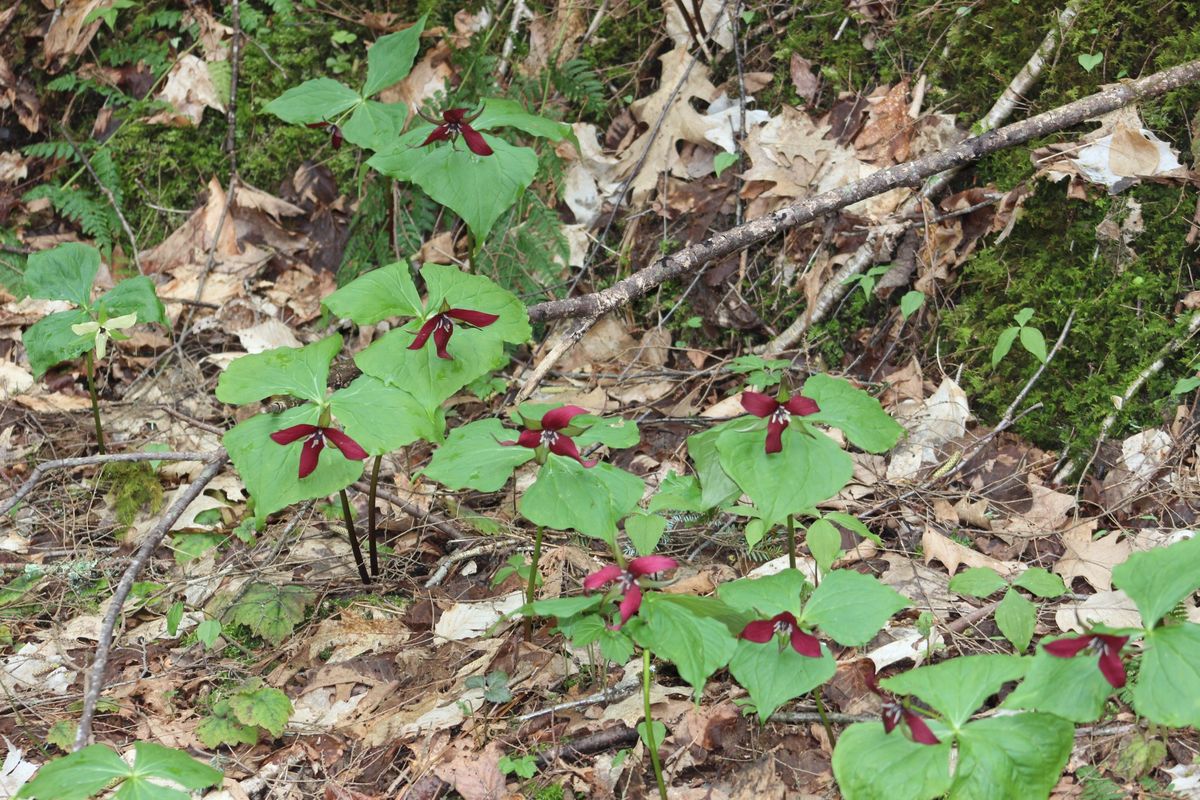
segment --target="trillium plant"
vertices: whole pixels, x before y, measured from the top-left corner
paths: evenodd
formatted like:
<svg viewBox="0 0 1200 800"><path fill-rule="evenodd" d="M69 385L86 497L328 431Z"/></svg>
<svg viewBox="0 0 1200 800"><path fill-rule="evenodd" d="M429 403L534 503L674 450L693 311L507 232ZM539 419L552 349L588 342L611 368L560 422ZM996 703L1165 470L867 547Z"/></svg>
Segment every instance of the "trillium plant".
<svg viewBox="0 0 1200 800"><path fill-rule="evenodd" d="M85 369L99 453L105 453L106 447L100 414L96 375L96 364L107 356L109 340L120 341L130 338L127 331L137 323L154 323L167 326L165 309L156 294L153 282L143 275L118 281L111 290L93 299L94 284L101 265L100 252L93 247L78 243L67 243L29 256L24 278L25 290L30 297L55 301L65 301L71 308L50 313L23 332L22 340L35 378L41 378L47 370L62 362L85 356Z"/></svg>

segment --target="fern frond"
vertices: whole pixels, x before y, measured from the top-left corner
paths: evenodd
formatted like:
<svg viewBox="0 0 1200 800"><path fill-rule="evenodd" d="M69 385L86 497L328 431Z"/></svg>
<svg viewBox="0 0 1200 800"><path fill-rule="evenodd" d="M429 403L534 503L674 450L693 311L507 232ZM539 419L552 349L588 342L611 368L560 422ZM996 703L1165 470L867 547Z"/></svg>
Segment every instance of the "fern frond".
<svg viewBox="0 0 1200 800"><path fill-rule="evenodd" d="M54 160L63 159L71 161L77 161L77 157L70 143L63 141L46 141L29 144L22 148L23 154L30 157Z"/></svg>
<svg viewBox="0 0 1200 800"><path fill-rule="evenodd" d="M607 90L592 64L585 59L572 59L557 67L551 67L551 81L555 89L567 99L580 105L585 116L602 114L607 105Z"/></svg>

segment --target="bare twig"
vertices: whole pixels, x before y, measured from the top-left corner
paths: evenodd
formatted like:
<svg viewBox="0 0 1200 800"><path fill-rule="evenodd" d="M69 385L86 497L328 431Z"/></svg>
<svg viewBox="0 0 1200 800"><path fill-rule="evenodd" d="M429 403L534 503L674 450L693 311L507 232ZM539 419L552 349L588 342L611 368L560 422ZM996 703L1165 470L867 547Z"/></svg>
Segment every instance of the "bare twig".
<svg viewBox="0 0 1200 800"><path fill-rule="evenodd" d="M555 714L574 709L591 705L615 703L630 697L640 688L641 680L641 672L628 669L621 680L607 689L582 698L561 703L516 717L516 721L524 722L548 714Z"/></svg>
<svg viewBox="0 0 1200 800"><path fill-rule="evenodd" d="M527 18L533 19L533 15L525 0L516 0L513 4L512 15L508 32L501 49L501 60L497 67L497 75L502 78L507 75L513 50L515 45L515 40L522 19Z"/></svg>
<svg viewBox="0 0 1200 800"><path fill-rule="evenodd" d="M820 712L812 712L776 712L769 717L767 721L786 724L799 724L822 723ZM861 722L871 722L879 719L879 715L862 715L826 712L826 719L830 722L840 724L849 724Z"/></svg>
<svg viewBox="0 0 1200 800"><path fill-rule="evenodd" d="M465 534L449 520L432 510L427 511L414 504L403 499L396 495L377 488L375 493L377 498L397 506L419 523L425 523L437 529L452 539L461 539ZM369 483L365 481L359 481L354 484L354 488L365 493L370 491Z"/></svg>
<svg viewBox="0 0 1200 800"><path fill-rule="evenodd" d="M30 492L47 472L58 469L65 469L114 462L177 461L196 461L205 462L224 457L224 451L201 452L197 451L174 451L166 452L112 453L101 455L60 459L42 462L35 467L32 473L10 498L0 505L0 517L8 513Z"/></svg>
<svg viewBox="0 0 1200 800"><path fill-rule="evenodd" d="M516 546L515 540L506 540L497 542L492 542L469 549L459 550L444 557L439 563L434 572L425 583L425 588L432 588L439 585L444 580L453 564L472 558Z"/></svg>
<svg viewBox="0 0 1200 800"><path fill-rule="evenodd" d="M630 747L638 741L639 736L636 730L621 722L615 726L583 736L559 747L552 748L538 755L536 760L540 769L554 764L560 760L571 762L587 756L613 749Z"/></svg>
<svg viewBox="0 0 1200 800"><path fill-rule="evenodd" d="M228 459L227 453L222 452L214 458L200 475L175 502L152 529L146 535L125 571L114 593L102 623L95 656L85 690L83 706L73 750L78 751L86 745L91 736L91 729L98 701L104 686L104 675L114 638L114 633L121 610L134 582L162 539L191 503L217 475Z"/></svg>
<svg viewBox="0 0 1200 800"><path fill-rule="evenodd" d="M77 145L65 127L58 124L59 131L83 165L90 176L107 199L114 211L130 243L132 260L139 273L143 274L138 254L139 249L136 237L120 205L112 191L99 177L88 158Z"/></svg>
<svg viewBox="0 0 1200 800"><path fill-rule="evenodd" d="M598 315L581 319L569 330L563 334L552 348L525 380L515 399L517 403L524 401L530 396L545 376L558 362L569 349L579 342L586 332L592 328L599 319Z"/></svg>

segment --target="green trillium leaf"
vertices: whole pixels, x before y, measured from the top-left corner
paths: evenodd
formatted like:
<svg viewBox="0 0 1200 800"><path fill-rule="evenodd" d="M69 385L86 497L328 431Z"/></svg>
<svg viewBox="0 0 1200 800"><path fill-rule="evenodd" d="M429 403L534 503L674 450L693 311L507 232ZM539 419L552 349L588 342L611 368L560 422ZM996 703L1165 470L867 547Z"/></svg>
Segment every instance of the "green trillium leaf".
<svg viewBox="0 0 1200 800"><path fill-rule="evenodd" d="M452 430L444 443L435 452L429 464L420 473L426 477L436 481L453 490L470 488L485 492L495 492L504 486L516 468L534 458L534 450L517 445L505 446L499 442L516 440L518 432L504 427L498 419L490 418L470 423Z"/></svg>
<svg viewBox="0 0 1200 800"><path fill-rule="evenodd" d="M406 261L398 261L365 273L326 297L322 302L333 313L339 317L351 320L360 325L374 324L393 317L414 317L423 315L424 308L411 275L410 267Z"/></svg>
<svg viewBox="0 0 1200 800"><path fill-rule="evenodd" d="M342 336L335 334L301 348L276 348L259 353L243 356L230 363L220 377L216 392L216 397L224 403L241 404L255 402L274 395L287 395L317 403L325 402L329 366L342 346Z"/></svg>
<svg viewBox="0 0 1200 800"><path fill-rule="evenodd" d="M1200 588L1200 535L1173 544L1169 546L1132 554L1125 562L1116 566L1112 573L1113 584L1124 591L1135 603L1147 628L1152 627L1182 600Z"/></svg>
<svg viewBox="0 0 1200 800"><path fill-rule="evenodd" d="M869 642L896 612L911 605L907 599L873 577L847 569L839 569L831 572L823 577L805 605L800 619L802 623L817 625L826 634L841 644L849 646L860 646Z"/></svg>
<svg viewBox="0 0 1200 800"><path fill-rule="evenodd" d="M910 741L898 729L886 734L880 722L852 724L839 736L832 759L833 772L845 800L930 800L944 795L951 784L950 764L951 744L933 722L929 723L941 740L939 745L924 745Z"/></svg>
<svg viewBox="0 0 1200 800"><path fill-rule="evenodd" d="M335 420L340 423L344 431L371 455L382 455L418 440L437 442L442 439L445 426L444 411L440 405L430 409L404 390L396 388L368 375L362 375L345 388L334 393L328 401Z"/></svg>
<svg viewBox="0 0 1200 800"><path fill-rule="evenodd" d="M808 378L803 387L802 395L816 401L821 410L803 418L805 421L826 424L840 429L855 446L872 453L882 453L894 446L904 433L904 428L886 413L877 400L864 391L855 387L844 379L817 373Z"/></svg>
<svg viewBox="0 0 1200 800"><path fill-rule="evenodd" d="M1071 722L1050 714L1032 712L1009 716L1000 716L977 720L963 726L957 736L959 758L949 796L953 798L1018 797L1034 800L1047 797L1057 783L1074 744L1074 727Z"/></svg>
<svg viewBox="0 0 1200 800"><path fill-rule="evenodd" d="M31 297L42 299L66 300L86 309L90 304L92 286L101 263L100 254L95 248L83 244L71 242L62 244L52 249L31 254L28 258L24 278L25 289Z"/></svg>
<svg viewBox="0 0 1200 800"><path fill-rule="evenodd" d="M538 473L538 477L517 502L520 513L535 524L558 530L572 529L589 536L612 542L615 536L617 522L636 506L645 488L641 478L602 461L586 469L572 458L551 454Z"/></svg>
<svg viewBox="0 0 1200 800"><path fill-rule="evenodd" d="M836 663L826 646L822 645L820 658L812 658L799 654L789 646L780 647L779 637L765 643L756 643L745 640L738 640L735 651L728 664L729 671L742 687L748 691L754 703L760 722L765 723L770 715L785 703L808 692L832 678L836 671Z"/></svg>
<svg viewBox="0 0 1200 800"><path fill-rule="evenodd" d="M659 657L669 660L676 668L683 679L693 687L695 698L699 697L708 678L717 670L725 666L736 649L736 640L724 623L714 617L696 613L701 606L689 601L706 600L716 602L708 598L668 595L658 592L646 592L638 615L644 624L636 629L635 637L640 645L650 649Z"/></svg>
<svg viewBox="0 0 1200 800"><path fill-rule="evenodd" d="M136 321L140 323L156 323L166 326L168 322L164 306L157 297L153 281L143 275L121 281L111 290L99 298L96 305L100 313L110 319L136 313Z"/></svg>
<svg viewBox="0 0 1200 800"><path fill-rule="evenodd" d="M402 104L386 104L367 99L357 106L341 127L342 134L346 141L365 149L377 150L391 146L403 128L407 117L407 107Z"/></svg>
<svg viewBox="0 0 1200 800"><path fill-rule="evenodd" d="M288 123L303 124L330 121L362 102L362 97L355 91L335 80L323 77L309 80L289 89L265 106L264 110Z"/></svg>
<svg viewBox="0 0 1200 800"><path fill-rule="evenodd" d="M799 570L788 568L774 574L756 578L743 578L719 585L717 589L718 597L731 608L750 613L752 619L769 618L786 611L799 618L801 614L801 596L808 582Z"/></svg>
<svg viewBox="0 0 1200 800"><path fill-rule="evenodd" d="M72 330L73 326L85 324L92 321L87 312L81 309L71 309L50 314L36 322L22 333L22 339L34 378L40 379L48 369L62 362L74 359L92 349L95 335L79 334Z"/></svg>
<svg viewBox="0 0 1200 800"><path fill-rule="evenodd" d="M367 78L362 91L362 97L369 97L407 77L410 72L420 45L420 37L424 29L427 17L427 13L406 29L381 37L369 49L367 54L368 62Z"/></svg>
<svg viewBox="0 0 1200 800"><path fill-rule="evenodd" d="M957 729L962 726L987 698L999 691L1004 683L1022 678L1028 668L1029 660L1018 656L988 654L963 656L934 665L922 667L882 680L880 685L889 691L903 695L913 695L944 715L948 724Z"/></svg>
<svg viewBox="0 0 1200 800"><path fill-rule="evenodd" d="M1039 646L1022 681L1004 700L1003 707L1010 709L1026 709L1046 712L1077 722L1095 721L1100 718L1112 688L1098 668L1098 657L1082 655L1070 658L1056 657ZM1043 644L1061 636L1042 640Z"/></svg>
<svg viewBox="0 0 1200 800"><path fill-rule="evenodd" d="M1143 641L1144 652L1137 681L1133 688L1133 704L1136 711L1154 723L1174 727L1200 727L1200 626L1191 622L1159 627L1147 632ZM1096 659L1085 659L1094 663Z"/></svg>

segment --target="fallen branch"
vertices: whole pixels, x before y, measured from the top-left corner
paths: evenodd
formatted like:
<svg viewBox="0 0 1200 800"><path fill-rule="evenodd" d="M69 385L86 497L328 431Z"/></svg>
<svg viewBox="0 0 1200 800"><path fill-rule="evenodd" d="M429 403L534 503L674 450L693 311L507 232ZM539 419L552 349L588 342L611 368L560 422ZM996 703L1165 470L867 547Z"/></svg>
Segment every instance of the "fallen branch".
<svg viewBox="0 0 1200 800"><path fill-rule="evenodd" d="M217 475L229 457L224 451L213 457L205 469L145 536L125 571L115 591L103 620L92 666L87 682L81 716L73 748L77 752L86 745L91 736L91 729L98 701L104 686L104 675L113 642L116 625L124 603L142 569L171 527Z"/></svg>
<svg viewBox="0 0 1200 800"><path fill-rule="evenodd" d="M579 738L567 744L547 750L537 756L538 767L543 769L554 764L558 761L572 762L584 757L609 750L629 747L637 743L639 737L636 730L622 722L617 725Z"/></svg>
<svg viewBox="0 0 1200 800"><path fill-rule="evenodd" d="M453 539L459 539L464 536L464 532L457 528L451 521L431 510L427 511L412 503L404 500L396 495L377 488L375 495L377 499L383 500L398 507L419 523L425 523L437 529ZM354 488L368 495L370 489L369 484L363 480L353 484Z"/></svg>
<svg viewBox="0 0 1200 800"><path fill-rule="evenodd" d="M441 560L433 573L423 586L427 588L437 587L447 575L451 566L462 561L479 556L493 553L497 551L509 548L515 545L514 539L497 542L492 542L469 549L458 550L446 556Z"/></svg>
<svg viewBox="0 0 1200 800"><path fill-rule="evenodd" d="M605 314L645 294L666 281L698 269L702 265L768 239L780 233L857 202L903 186L915 187L933 175L976 161L985 156L1073 126L1138 101L1154 97L1200 80L1200 59L1132 81L1123 82L1088 97L967 140L943 151L878 171L863 179L802 201L713 236L659 260L606 289L585 295L540 303L529 308L530 320L539 322L568 317L577 318Z"/></svg>
<svg viewBox="0 0 1200 800"><path fill-rule="evenodd" d="M587 331L591 329L599 319L599 315L584 318L568 331L563 333L551 350L544 356L524 382L514 401L518 403L528 399L544 377L558 362L567 351L580 341Z"/></svg>

